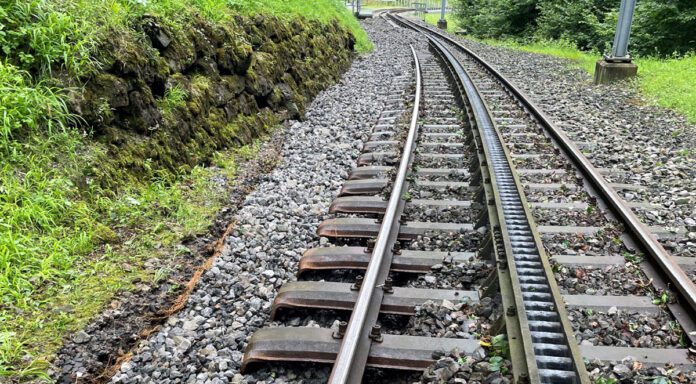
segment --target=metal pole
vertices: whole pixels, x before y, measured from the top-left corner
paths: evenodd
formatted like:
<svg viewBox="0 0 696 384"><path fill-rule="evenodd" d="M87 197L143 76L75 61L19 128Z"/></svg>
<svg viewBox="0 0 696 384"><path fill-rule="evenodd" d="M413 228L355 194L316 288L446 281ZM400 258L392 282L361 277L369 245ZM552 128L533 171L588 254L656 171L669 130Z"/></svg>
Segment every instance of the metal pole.
<svg viewBox="0 0 696 384"><path fill-rule="evenodd" d="M630 34L631 24L636 2L636 0L622 0L621 2L615 36L612 48L611 56L608 61L621 61L630 62L631 58L628 54L628 45Z"/></svg>
<svg viewBox="0 0 696 384"><path fill-rule="evenodd" d="M440 21L445 21L445 16L446 10L447 0L442 0L441 5L441 16Z"/></svg>

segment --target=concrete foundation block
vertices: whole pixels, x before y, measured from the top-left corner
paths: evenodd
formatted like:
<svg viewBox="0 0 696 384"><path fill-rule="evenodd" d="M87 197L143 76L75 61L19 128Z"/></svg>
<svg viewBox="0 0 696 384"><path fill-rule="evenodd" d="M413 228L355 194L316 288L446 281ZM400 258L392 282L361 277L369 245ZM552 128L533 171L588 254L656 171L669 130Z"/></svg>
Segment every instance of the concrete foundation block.
<svg viewBox="0 0 696 384"><path fill-rule="evenodd" d="M608 62L604 60L598 60L595 69L594 84L607 84L616 81L633 77L637 75L637 67L634 63L616 62Z"/></svg>
<svg viewBox="0 0 696 384"><path fill-rule="evenodd" d="M438 20L437 25L438 28L442 29L447 30L447 28L448 24L446 20Z"/></svg>

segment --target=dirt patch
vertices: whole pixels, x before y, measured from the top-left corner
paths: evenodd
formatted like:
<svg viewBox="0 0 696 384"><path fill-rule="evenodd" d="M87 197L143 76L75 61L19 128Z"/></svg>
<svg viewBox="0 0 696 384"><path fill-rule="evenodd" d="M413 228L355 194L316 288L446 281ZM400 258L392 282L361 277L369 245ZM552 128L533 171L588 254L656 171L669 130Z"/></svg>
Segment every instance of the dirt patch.
<svg viewBox="0 0 696 384"><path fill-rule="evenodd" d="M130 358L130 352L137 344L158 330L168 317L182 308L201 275L211 266L214 259L221 250L226 236L234 226L233 219L248 193L254 189L263 176L271 171L279 159L285 129L277 131L264 146L256 157L243 165L241 174L228 184L229 202L218 214L207 233L198 237L184 240L169 258L152 261L148 267L154 269L166 268L172 271L166 280L158 282L144 281L136 282L136 288L132 291L120 292L112 302L108 304L103 312L82 330L70 336L57 354L51 374L55 381L61 383L105 383L122 363Z"/></svg>

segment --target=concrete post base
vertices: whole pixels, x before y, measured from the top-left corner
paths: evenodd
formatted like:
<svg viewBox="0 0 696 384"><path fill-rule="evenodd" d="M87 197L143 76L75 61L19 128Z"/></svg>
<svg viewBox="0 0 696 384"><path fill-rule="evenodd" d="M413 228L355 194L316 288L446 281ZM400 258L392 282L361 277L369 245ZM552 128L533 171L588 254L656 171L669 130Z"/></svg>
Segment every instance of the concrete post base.
<svg viewBox="0 0 696 384"><path fill-rule="evenodd" d="M596 84L607 84L612 82L629 78L637 75L637 67L634 63L608 62L604 60L600 60L596 62L594 82Z"/></svg>
<svg viewBox="0 0 696 384"><path fill-rule="evenodd" d="M446 30L448 25L446 20L438 20L437 25L438 28Z"/></svg>

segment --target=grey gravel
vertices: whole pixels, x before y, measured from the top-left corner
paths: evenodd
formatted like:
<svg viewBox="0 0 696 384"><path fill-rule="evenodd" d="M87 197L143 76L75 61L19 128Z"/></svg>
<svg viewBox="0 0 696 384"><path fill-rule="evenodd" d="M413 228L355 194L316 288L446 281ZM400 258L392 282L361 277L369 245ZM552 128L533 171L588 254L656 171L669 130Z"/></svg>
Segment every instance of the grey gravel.
<svg viewBox="0 0 696 384"><path fill-rule="evenodd" d="M514 85L520 89L577 143L596 167L621 171L605 176L609 181L645 186L644 190L619 192L628 201L643 201L655 204L656 208L635 210L640 218L650 224L671 227L686 227L687 235L673 241L661 241L674 255L696 257L696 144L696 126L677 113L655 106L638 92L636 84L625 83L603 86L592 85L590 76L582 70L573 67L567 60L481 44L464 38L461 42L502 72Z"/></svg>

